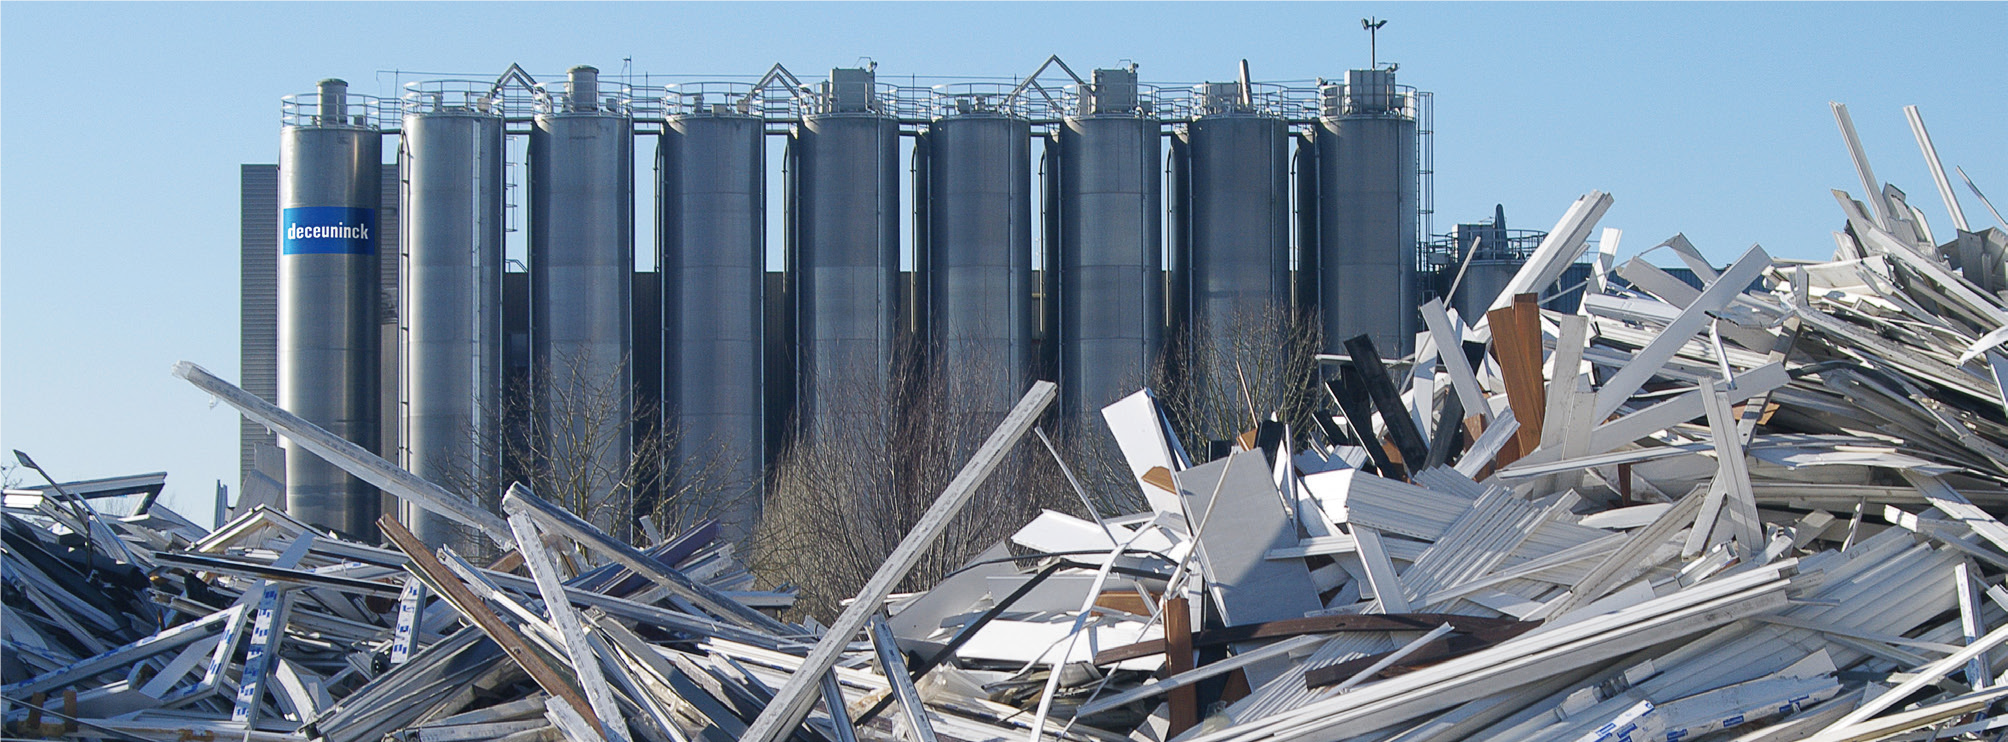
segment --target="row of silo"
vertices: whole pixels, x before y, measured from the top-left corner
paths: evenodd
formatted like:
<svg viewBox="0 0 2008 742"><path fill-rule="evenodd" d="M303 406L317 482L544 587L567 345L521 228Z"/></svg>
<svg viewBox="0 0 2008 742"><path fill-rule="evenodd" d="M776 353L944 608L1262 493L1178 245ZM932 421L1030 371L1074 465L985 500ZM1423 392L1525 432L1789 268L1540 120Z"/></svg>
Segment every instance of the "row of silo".
<svg viewBox="0 0 2008 742"><path fill-rule="evenodd" d="M707 487L746 493L725 519L742 535L756 510L773 406L793 406L800 431L853 433L885 422L910 307L919 307L918 337L972 408L1002 415L1034 374L1058 377L1068 417L1092 412L1145 384L1169 334L1183 324L1223 338L1235 322L1295 303L1324 309L1328 345L1367 331L1385 348L1407 347L1414 276L1415 122L1387 71L1368 71L1325 90L1323 115L1308 123L1244 83L1202 85L1190 110L1169 111L1133 69L1097 70L1056 115L1029 116L1007 96L939 92L924 118L902 110L868 70L834 70L819 92L803 91L790 120L773 120L753 88L671 91L658 139L656 209L663 347L660 384L666 425L680 432L681 460L667 462L675 489ZM528 127L530 329L539 434L556 463L590 473L592 491L614 496L629 457L635 395L633 276L634 122L624 89L603 90L590 67L542 89ZM407 280L403 283L405 464L429 478L448 479L447 467L497 470L479 441L498 429L505 122L494 89L408 103L400 155L406 177ZM343 328L327 306L374 312L359 286L378 257L359 247L286 256L282 314L303 327L282 332L282 403L334 431L353 418L358 442L372 430L368 404L344 405L334 390L374 399L368 374L342 368L374 366L374 340ZM302 118L286 130L285 208L330 207L354 221L374 198L377 132L346 114ZM289 468L289 490L302 513L345 530L367 529L376 500L368 488L306 460ZM773 124L787 125L785 302L772 301L766 279L767 137ZM915 129L915 283L901 275L901 126ZM1033 126L1047 127L1044 286L1033 287ZM769 314L784 306L791 400L769 394ZM1292 291L1292 169L1297 170L1298 275L1317 276ZM620 531L616 502L588 516ZM1293 124L1310 127L1292 164ZM1174 152L1169 205L1164 177L1167 146ZM1035 331L1034 295L1044 296L1044 326ZM352 321L374 332L374 314Z"/></svg>

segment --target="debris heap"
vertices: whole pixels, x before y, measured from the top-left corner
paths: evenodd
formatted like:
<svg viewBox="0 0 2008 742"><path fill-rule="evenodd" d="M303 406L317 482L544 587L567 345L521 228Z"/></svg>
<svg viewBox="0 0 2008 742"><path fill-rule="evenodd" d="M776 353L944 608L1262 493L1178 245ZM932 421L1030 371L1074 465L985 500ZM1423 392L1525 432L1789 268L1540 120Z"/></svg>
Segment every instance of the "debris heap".
<svg viewBox="0 0 2008 742"><path fill-rule="evenodd" d="M490 514L186 363L175 373L393 496L481 530L506 553L486 566L419 541L388 517L377 545L333 535L261 506L207 531L160 508L128 518L97 515L82 501L43 491L9 493L5 521L4 716L10 736L98 739L707 741L1014 740L1213 742L1268 740L1840 740L2000 738L2008 720L1991 714L2008 695L2008 524L2008 295L2002 230L1967 231L1936 245L1920 223L1836 194L1847 220L1831 262L1777 260L1756 246L1718 270L1680 236L1661 244L1701 277L1698 289L1639 258L1615 265L1618 234L1605 229L1577 312L1543 311L1530 295L1580 259L1611 197L1596 192L1579 199L1484 317L1461 317L1431 302L1416 354L1388 363L1366 337L1350 340L1323 389L1333 408L1314 431L1263 422L1210 461L1196 461L1147 389L1103 410L1148 511L1041 515L926 592L895 595L893 588L1054 398L1052 384L1036 384L832 624L781 622L792 593L759 589L711 525L635 548L516 486Z"/></svg>

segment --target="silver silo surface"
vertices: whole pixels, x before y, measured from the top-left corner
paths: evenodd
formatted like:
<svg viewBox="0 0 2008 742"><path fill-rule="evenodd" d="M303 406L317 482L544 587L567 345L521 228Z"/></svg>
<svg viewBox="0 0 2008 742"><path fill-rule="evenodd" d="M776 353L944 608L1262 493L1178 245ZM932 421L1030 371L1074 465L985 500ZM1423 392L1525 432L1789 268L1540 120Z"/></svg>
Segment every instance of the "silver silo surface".
<svg viewBox="0 0 2008 742"><path fill-rule="evenodd" d="M929 127L927 230L925 234L928 338L938 370L949 375L950 397L968 405L971 412L1000 420L1029 385L1033 339L1031 250L1030 125L1025 119L1000 113L972 113L938 118Z"/></svg>
<svg viewBox="0 0 2008 742"><path fill-rule="evenodd" d="M566 90L553 90L534 120L529 146L530 216L529 261L533 376L536 380L541 446L561 478L572 471L589 501L578 514L616 535L629 531L625 511L631 496L620 478L632 459L633 373L632 369L633 151L632 122L623 108L602 101L592 68L575 68Z"/></svg>
<svg viewBox="0 0 2008 742"><path fill-rule="evenodd" d="M1145 381L1161 350L1164 324L1160 148L1160 123L1155 116L1128 108L1101 106L1098 113L1065 117L1058 130L1059 164L1058 331L1062 413L1070 417L1091 413L1137 390ZM1084 421L1099 430L1100 422Z"/></svg>
<svg viewBox="0 0 2008 742"><path fill-rule="evenodd" d="M1384 358L1397 358L1412 350L1417 314L1416 259L1418 204L1417 123L1404 109L1404 95L1395 89L1392 72L1351 70L1342 107L1336 100L1337 85L1326 87L1326 109L1318 130L1320 288L1327 352L1340 352L1344 340L1360 334L1369 334Z"/></svg>
<svg viewBox="0 0 2008 742"><path fill-rule="evenodd" d="M404 467L415 474L475 498L498 485L502 396L505 137L501 112L468 105L426 104L403 117L401 162L407 185L404 196L404 270L400 300L403 337L401 392L404 398ZM478 553L486 540L429 511L407 506L403 515L426 544L450 545L462 553Z"/></svg>
<svg viewBox="0 0 2008 742"><path fill-rule="evenodd" d="M279 190L281 251L278 273L278 404L306 420L374 452L379 446L379 271L377 210L380 204L381 136L347 101L345 82L323 80L311 113L293 118L282 131ZM286 499L288 513L311 524L358 536L373 533L380 506L377 490L305 450L287 448Z"/></svg>
<svg viewBox="0 0 2008 742"><path fill-rule="evenodd" d="M1190 252L1187 265L1190 323L1196 337L1206 342L1214 358L1231 359L1238 324L1251 331L1258 322L1279 323L1290 303L1289 131L1283 118L1252 113L1222 113L1199 117L1188 125Z"/></svg>
<svg viewBox="0 0 2008 742"><path fill-rule="evenodd" d="M700 492L733 541L749 534L759 514L765 459L764 303L765 299L765 166L764 121L756 116L706 111L671 116L659 144L659 192L658 263L662 284L663 409L666 427L679 437L669 465L676 490Z"/></svg>
<svg viewBox="0 0 2008 742"><path fill-rule="evenodd" d="M803 431L814 437L828 431L867 429L889 409L891 372L904 298L900 278L899 121L857 105L839 105L836 112L805 115L795 131L791 152L794 183L791 220L794 228L789 270L793 273L797 369L797 416Z"/></svg>

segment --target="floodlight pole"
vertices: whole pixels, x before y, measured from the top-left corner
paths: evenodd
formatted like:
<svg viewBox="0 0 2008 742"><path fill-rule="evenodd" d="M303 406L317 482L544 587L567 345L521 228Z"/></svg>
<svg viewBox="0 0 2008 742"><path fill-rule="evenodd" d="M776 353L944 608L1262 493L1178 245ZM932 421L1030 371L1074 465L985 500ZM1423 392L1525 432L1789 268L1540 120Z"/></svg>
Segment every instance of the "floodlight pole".
<svg viewBox="0 0 2008 742"><path fill-rule="evenodd" d="M1377 59L1377 31L1387 24L1388 20L1371 17L1361 20L1363 29L1368 30L1370 35L1370 69L1378 68Z"/></svg>

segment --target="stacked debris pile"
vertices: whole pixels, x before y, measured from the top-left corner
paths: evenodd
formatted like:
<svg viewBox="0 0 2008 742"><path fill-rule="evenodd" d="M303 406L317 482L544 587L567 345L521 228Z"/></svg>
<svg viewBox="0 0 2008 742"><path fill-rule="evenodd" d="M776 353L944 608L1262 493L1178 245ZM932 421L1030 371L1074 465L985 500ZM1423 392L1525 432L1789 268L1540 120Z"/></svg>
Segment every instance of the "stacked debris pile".
<svg viewBox="0 0 2008 742"><path fill-rule="evenodd" d="M1364 336L1348 342L1323 391L1334 405L1312 431L1259 423L1210 461L1196 461L1147 389L1103 410L1147 511L1041 515L924 593L892 591L1055 399L1053 384L1036 383L829 626L779 621L793 595L756 586L712 525L634 547L516 486L491 514L187 363L175 374L389 494L485 533L505 556L485 566L419 540L387 516L377 544L330 534L260 506L208 531L157 506L118 518L48 491L9 492L5 517L4 717L8 736L92 739L705 741L1008 740L1211 742L1267 740L1486 741L1999 739L2008 728L2008 587L2008 296L2001 230L1966 231L1940 246L1884 193L1872 208L1836 193L1847 222L1830 262L1776 260L1756 246L1718 270L1680 236L1660 244L1703 278L1698 290L1638 257L1616 265L1619 234L1604 229L1579 311L1542 311L1530 295L1580 258L1612 198L1594 192L1574 204L1484 317L1461 317L1431 302L1415 354L1388 363Z"/></svg>

